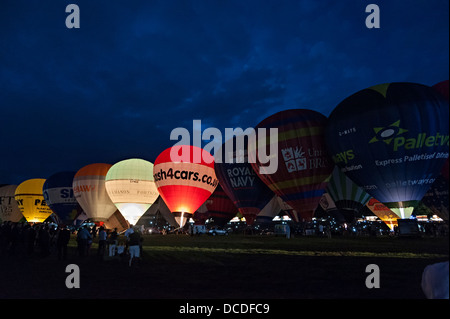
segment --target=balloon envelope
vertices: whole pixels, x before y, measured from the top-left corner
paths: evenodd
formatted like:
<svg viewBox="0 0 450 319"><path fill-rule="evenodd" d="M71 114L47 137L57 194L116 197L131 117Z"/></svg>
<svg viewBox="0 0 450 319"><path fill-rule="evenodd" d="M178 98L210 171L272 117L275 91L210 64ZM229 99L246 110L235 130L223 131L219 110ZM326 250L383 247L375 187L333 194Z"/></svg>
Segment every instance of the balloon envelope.
<svg viewBox="0 0 450 319"><path fill-rule="evenodd" d="M28 222L39 223L43 222L52 214L52 210L50 208L46 203L42 190L46 179L30 179L25 181L18 185L15 192L15 199L23 215Z"/></svg>
<svg viewBox="0 0 450 319"><path fill-rule="evenodd" d="M330 115L326 133L328 146L333 159L346 175L364 190L404 218L410 217L414 207L423 196L439 173L448 155L449 130L448 123L448 102L430 87L413 83L389 83L379 85L357 92L340 103Z"/></svg>
<svg viewBox="0 0 450 319"><path fill-rule="evenodd" d="M374 198L371 198L366 204L366 206L373 214L379 218L389 227L391 231L393 231L395 226L398 226L398 221L396 220L400 218L400 217L390 209L379 201Z"/></svg>
<svg viewBox="0 0 450 319"><path fill-rule="evenodd" d="M327 192L333 200L336 206L345 217L347 222L351 222L365 205L370 200L371 196L358 186L343 173L341 172L340 168L336 166L333 171L327 187Z"/></svg>
<svg viewBox="0 0 450 319"><path fill-rule="evenodd" d="M7 185L0 187L0 217L1 221L6 221L17 222L21 220L23 216L15 199L15 192L18 185Z"/></svg>
<svg viewBox="0 0 450 319"><path fill-rule="evenodd" d="M73 186L74 196L88 217L95 222L105 222L117 209L107 194L105 187L105 178L108 170L113 165L101 163L95 163L84 166L76 173L73 180Z"/></svg>
<svg viewBox="0 0 450 319"><path fill-rule="evenodd" d="M232 201L239 211L245 217L247 225L252 225L256 217L260 212L272 198L274 194L254 172L251 165L248 161L247 150L248 143L244 142L242 151L232 146L236 143L236 138L229 140L223 144L220 152L221 160L215 163L215 171L220 184L224 191ZM229 154L227 150L232 150Z"/></svg>
<svg viewBox="0 0 450 319"><path fill-rule="evenodd" d="M258 175L274 193L278 195L300 215L301 219L311 220L315 210L318 206L321 197L325 190L326 184L334 166L333 162L329 156L325 145L324 132L327 118L319 112L305 109L292 109L279 112L267 118L257 125L256 128L278 128L278 170L272 174L262 174L259 169L265 166L258 161L252 161L252 166ZM260 142L261 137L258 136L257 152L259 153L261 146ZM269 153L264 149L265 154Z"/></svg>
<svg viewBox="0 0 450 319"><path fill-rule="evenodd" d="M105 183L106 190L110 198L125 218L130 224L135 225L139 219L155 201L159 195L153 177L153 163L140 159L134 158L121 161L113 165L106 174Z"/></svg>
<svg viewBox="0 0 450 319"><path fill-rule="evenodd" d="M154 179L159 193L171 212L173 213L178 224L183 227L187 219L192 216L197 209L207 200L218 184L214 170L214 159L211 154L198 147L183 145L177 145L163 151L156 159L154 165Z"/></svg>
<svg viewBox="0 0 450 319"><path fill-rule="evenodd" d="M81 210L81 208L74 195L72 185L75 174L75 172L60 172L53 175L46 179L42 191L47 204L58 217L61 223L68 225L72 223Z"/></svg>
<svg viewBox="0 0 450 319"><path fill-rule="evenodd" d="M212 194L205 203L206 205L208 218L211 218L214 224L221 227L223 226L235 216L238 211L237 207L235 206L233 202L224 191L219 182L219 184Z"/></svg>

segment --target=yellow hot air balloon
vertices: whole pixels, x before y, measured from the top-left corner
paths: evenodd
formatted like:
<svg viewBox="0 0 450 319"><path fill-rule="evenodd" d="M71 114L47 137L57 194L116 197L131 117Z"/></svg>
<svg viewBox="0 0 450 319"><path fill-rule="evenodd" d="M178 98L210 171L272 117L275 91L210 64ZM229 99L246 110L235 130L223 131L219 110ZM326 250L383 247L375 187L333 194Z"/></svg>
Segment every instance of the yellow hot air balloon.
<svg viewBox="0 0 450 319"><path fill-rule="evenodd" d="M52 213L52 211L44 199L43 190L43 185L46 180L37 178L39 179L30 179L25 181L18 185L15 192L15 199L23 215L28 222L37 223L41 223L45 221Z"/></svg>

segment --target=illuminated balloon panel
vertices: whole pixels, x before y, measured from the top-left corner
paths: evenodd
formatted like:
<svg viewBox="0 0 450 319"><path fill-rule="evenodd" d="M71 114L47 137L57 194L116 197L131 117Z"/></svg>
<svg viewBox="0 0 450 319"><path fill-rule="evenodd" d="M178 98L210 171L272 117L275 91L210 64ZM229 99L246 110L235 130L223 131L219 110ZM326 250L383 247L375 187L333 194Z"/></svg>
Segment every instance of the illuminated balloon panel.
<svg viewBox="0 0 450 319"><path fill-rule="evenodd" d="M233 144L236 144L236 138L229 140L223 144L220 152L221 160L215 163L215 171L220 184L224 191L232 201L239 211L245 218L248 225L252 225L256 217L272 198L274 194L258 176L253 170L251 165L248 161L247 150L247 144L245 140L242 150L234 149ZM234 151L227 151L229 149Z"/></svg>
<svg viewBox="0 0 450 319"><path fill-rule="evenodd" d="M252 161L253 168L260 178L273 192L279 196L299 214L302 220L311 220L315 210L318 206L321 197L325 190L328 179L333 169L334 165L327 151L324 138L324 134L327 118L319 112L305 109L292 109L279 112L265 119L256 126L257 129L265 128L267 133L269 128L278 128L278 168L274 174L263 174L259 169L265 167L260 161ZM268 154L267 150L261 142L262 137L258 136L257 153Z"/></svg>
<svg viewBox="0 0 450 319"><path fill-rule="evenodd" d="M177 145L163 151L156 159L154 165L154 179L159 193L171 212L173 213L178 224L183 227L187 219L191 217L194 213L210 196L218 184L214 168L214 159L209 153L202 149L194 146Z"/></svg>
<svg viewBox="0 0 450 319"><path fill-rule="evenodd" d="M374 215L375 215L379 218L393 231L395 226L399 226L397 221L400 217L390 209L379 201L374 198L371 198L366 204L366 205Z"/></svg>
<svg viewBox="0 0 450 319"><path fill-rule="evenodd" d="M84 211L91 220L95 222L104 222L116 211L116 207L107 194L105 186L105 178L108 170L113 165L101 163L95 163L84 166L76 173L73 180L73 186L74 196Z"/></svg>
<svg viewBox="0 0 450 319"><path fill-rule="evenodd" d="M412 83L389 83L379 85L357 92L340 103L330 114L326 134L328 147L334 161L348 177L369 194L392 209L403 218L408 218L417 204L434 181L448 157L449 143L448 102L432 88L424 85Z"/></svg>
<svg viewBox="0 0 450 319"><path fill-rule="evenodd" d="M121 161L113 165L108 171L105 180L105 184L106 190L110 198L125 218L129 223L135 225L139 219L155 201L159 195L153 177L153 164L145 160L135 158Z"/></svg>
<svg viewBox="0 0 450 319"><path fill-rule="evenodd" d="M67 225L71 224L80 212L81 208L74 195L72 185L75 174L75 172L66 171L68 172L60 172L53 175L46 179L42 191L47 204L58 217L61 222Z"/></svg>
<svg viewBox="0 0 450 319"><path fill-rule="evenodd" d="M18 185L15 192L15 199L22 214L28 222L37 223L43 222L52 214L52 210L50 208L46 203L42 190L46 179L30 179L25 181Z"/></svg>
<svg viewBox="0 0 450 319"><path fill-rule="evenodd" d="M17 222L21 220L23 216L15 199L15 192L18 185L7 185L0 187L0 218L2 221L6 221Z"/></svg>

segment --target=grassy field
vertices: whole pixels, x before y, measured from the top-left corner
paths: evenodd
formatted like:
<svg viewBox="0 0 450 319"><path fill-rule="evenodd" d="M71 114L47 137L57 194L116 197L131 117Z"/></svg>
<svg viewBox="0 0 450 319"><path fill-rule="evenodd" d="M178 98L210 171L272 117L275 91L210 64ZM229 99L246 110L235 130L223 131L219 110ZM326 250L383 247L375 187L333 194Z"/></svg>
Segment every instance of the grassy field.
<svg viewBox="0 0 450 319"><path fill-rule="evenodd" d="M287 239L283 237L263 236L246 236L233 234L228 236L218 236L154 235L145 237L143 245L143 256L139 264L129 267L126 260L115 258L97 259L97 243L92 244L90 255L82 259L76 254L76 242L72 239L67 260L63 261L57 259L55 254L46 257L17 255L13 256L2 256L0 262L0 298L20 298L57 299L61 298L142 299L362 299L424 299L420 284L423 270L427 264L448 260L449 244L447 238L338 237L334 238L302 237ZM78 264L80 271L80 289L68 289L64 283L68 275L65 271L67 264ZM380 289L368 289L364 283L368 275L365 271L367 264L377 264L380 270Z"/></svg>

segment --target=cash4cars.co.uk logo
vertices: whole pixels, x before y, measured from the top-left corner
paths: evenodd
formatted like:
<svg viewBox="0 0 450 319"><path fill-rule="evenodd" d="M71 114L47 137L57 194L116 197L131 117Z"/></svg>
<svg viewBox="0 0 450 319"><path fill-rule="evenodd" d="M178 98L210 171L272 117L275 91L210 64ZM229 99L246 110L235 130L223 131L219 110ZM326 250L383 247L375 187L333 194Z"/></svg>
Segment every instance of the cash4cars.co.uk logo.
<svg viewBox="0 0 450 319"><path fill-rule="evenodd" d="M442 135L438 132L433 135L429 135L425 132L418 133L415 137L408 137L407 133L411 133L408 129L402 128L400 124L400 120L399 120L385 127L377 127L373 128L375 135L368 143L373 143L381 141L388 145L392 145L394 151L397 151L402 148L407 149L417 149L425 147L441 146L445 145L449 146L449 135Z"/></svg>

